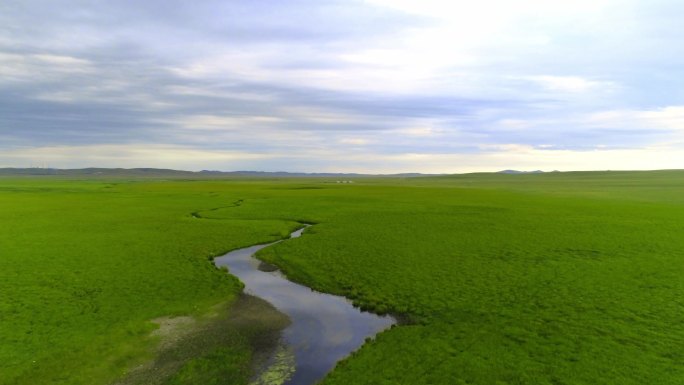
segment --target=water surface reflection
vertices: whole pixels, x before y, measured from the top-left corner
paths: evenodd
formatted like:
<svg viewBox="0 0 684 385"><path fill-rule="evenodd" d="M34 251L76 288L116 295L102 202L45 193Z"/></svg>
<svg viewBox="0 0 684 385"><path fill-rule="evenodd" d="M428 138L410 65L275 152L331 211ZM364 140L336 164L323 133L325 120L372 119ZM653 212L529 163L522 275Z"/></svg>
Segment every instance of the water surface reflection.
<svg viewBox="0 0 684 385"><path fill-rule="evenodd" d="M294 353L295 363L295 373L284 383L290 385L300 385L313 384L325 376L339 361L361 346L366 338L373 336L396 322L392 317L363 312L352 306L351 302L343 297L317 292L288 280L278 271L268 272L259 270L260 261L251 256L259 250L281 241L269 244L254 246L236 250L215 259L215 264L220 267L227 266L231 274L237 276L245 285L246 292L264 299L289 316L292 322L282 333L287 348ZM291 238L300 237L305 227L292 233Z"/></svg>

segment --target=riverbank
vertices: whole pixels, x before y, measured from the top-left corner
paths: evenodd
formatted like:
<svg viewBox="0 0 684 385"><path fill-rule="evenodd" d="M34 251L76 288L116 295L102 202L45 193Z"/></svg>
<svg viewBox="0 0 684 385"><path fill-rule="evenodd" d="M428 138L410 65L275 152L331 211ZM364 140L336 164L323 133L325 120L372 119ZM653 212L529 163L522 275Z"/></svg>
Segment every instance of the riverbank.
<svg viewBox="0 0 684 385"><path fill-rule="evenodd" d="M133 369L122 379L113 385L120 385L229 384L245 384L252 378L255 372L264 370L265 365L275 353L279 346L281 330L291 323L288 318L267 302L259 298L243 293L234 302L219 304L209 313L201 317L165 317L154 320L160 327L151 334L159 340L155 357L152 361Z"/></svg>
<svg viewBox="0 0 684 385"><path fill-rule="evenodd" d="M368 339L395 324L396 320L389 316L381 316L360 310L344 297L315 291L306 286L290 281L273 266L264 267L264 263L253 256L260 250L274 247L278 244L295 242L311 225L303 223L303 227L291 233L289 239L235 250L213 260L217 267L225 267L245 285L245 292L255 295L267 301L290 318L292 323L283 329L283 341L286 348L294 358L294 372L283 382L269 382L273 384L291 384L304 385L316 383L332 370L338 362L344 359L363 345Z"/></svg>

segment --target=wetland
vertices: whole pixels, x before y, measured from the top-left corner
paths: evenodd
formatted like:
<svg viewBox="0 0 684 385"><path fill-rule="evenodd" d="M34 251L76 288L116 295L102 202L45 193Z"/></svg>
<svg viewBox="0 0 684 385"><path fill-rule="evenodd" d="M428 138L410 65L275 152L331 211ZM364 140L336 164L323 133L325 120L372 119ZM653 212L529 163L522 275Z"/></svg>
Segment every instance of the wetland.
<svg viewBox="0 0 684 385"><path fill-rule="evenodd" d="M408 178L359 178L352 184L335 184L324 178L197 180L3 178L0 183L0 385L60 384L77 385L132 383L143 368L155 368L159 385L202 384L241 384L277 380L298 373L324 385L373 384L649 384L680 385L684 376L683 273L684 171L651 171L647 172L569 172L527 175L478 174ZM287 299L292 290L279 289L267 294L250 281L301 283L300 290L320 298L333 293L341 305L375 321L351 326L341 313L323 311L311 318L293 306L324 309L314 301ZM315 345L330 338L342 344L352 336L371 335L384 329L373 338L321 353ZM219 270L212 262L232 250L242 254L233 262L245 264L244 275L238 265ZM381 314L401 314L412 322L385 329L392 321L354 308ZM298 338L313 338L298 350ZM315 223L298 236L302 223Z"/></svg>

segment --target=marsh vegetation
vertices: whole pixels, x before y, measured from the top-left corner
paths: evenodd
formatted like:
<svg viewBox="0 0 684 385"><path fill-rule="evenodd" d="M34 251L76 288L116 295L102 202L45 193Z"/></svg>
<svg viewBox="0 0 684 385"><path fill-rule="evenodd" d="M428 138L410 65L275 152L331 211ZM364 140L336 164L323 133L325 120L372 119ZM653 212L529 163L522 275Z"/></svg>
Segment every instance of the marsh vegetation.
<svg viewBox="0 0 684 385"><path fill-rule="evenodd" d="M243 286L236 278L215 268L209 259L234 249L284 238L302 222L318 224L295 242L284 242L262 250L257 257L277 266L291 279L321 291L343 295L365 310L404 315L412 324L386 330L336 367L322 382L328 384L681 384L684 377L684 299L684 236L684 171L660 172L612 172L505 175L482 174L428 178L364 179L352 184L335 184L323 179L203 181L116 181L41 179L4 179L0 181L0 314L0 384L105 384L124 380L137 367L159 359L159 317L190 317L197 320L210 319L221 302L229 316ZM214 370L219 356L226 383L246 383L252 373L255 346L246 334L237 333L235 338L185 360L169 381L190 381Z"/></svg>
<svg viewBox="0 0 684 385"><path fill-rule="evenodd" d="M366 340L371 339L379 332L396 324L396 320L389 316L379 316L356 308L343 297L317 292L307 287L291 282L280 274L275 266L256 259L254 253L282 242L278 241L270 244L258 245L232 251L215 259L214 263L220 267L225 267L245 284L245 291L266 300L290 318L291 323L282 332L283 354L274 356L271 365L267 365L263 370L273 380L268 384L303 385L314 384L324 377L338 362L360 347ZM300 237L311 225L302 224L302 228L292 233L287 242ZM283 364L284 359L289 356L289 366ZM275 371L269 367L276 367Z"/></svg>

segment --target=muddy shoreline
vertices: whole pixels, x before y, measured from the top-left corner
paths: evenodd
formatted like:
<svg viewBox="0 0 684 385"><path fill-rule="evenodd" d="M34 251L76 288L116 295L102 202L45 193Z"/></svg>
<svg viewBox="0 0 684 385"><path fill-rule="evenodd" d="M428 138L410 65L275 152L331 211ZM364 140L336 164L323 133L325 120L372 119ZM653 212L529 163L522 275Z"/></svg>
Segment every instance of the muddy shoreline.
<svg viewBox="0 0 684 385"><path fill-rule="evenodd" d="M153 320L161 326L151 335L160 339L154 360L132 369L120 380L112 385L159 385L167 383L190 361L208 355L217 350L228 346L252 351L251 366L247 373L241 374L250 379L257 371L263 371L264 367L281 345L281 331L291 323L288 317L260 298L242 292L235 301L218 305L210 315L198 318L186 316L178 317L165 317Z"/></svg>
<svg viewBox="0 0 684 385"><path fill-rule="evenodd" d="M248 382L252 385L307 385L316 383L332 370L338 362L345 359L378 333L402 322L400 318L388 315L379 316L354 307L351 301L343 297L319 292L287 279L276 266L255 258L254 254L261 249L301 236L309 224L291 233L289 238L235 250L213 259L215 265L238 277L245 286L241 294L233 301L220 304L203 316L162 317L152 321L160 326L150 337L159 339L153 360L132 369L120 380L112 385L159 385L177 383L180 374L194 363L217 352L234 349L237 356L245 357L241 365L221 378L222 383L239 383Z"/></svg>

